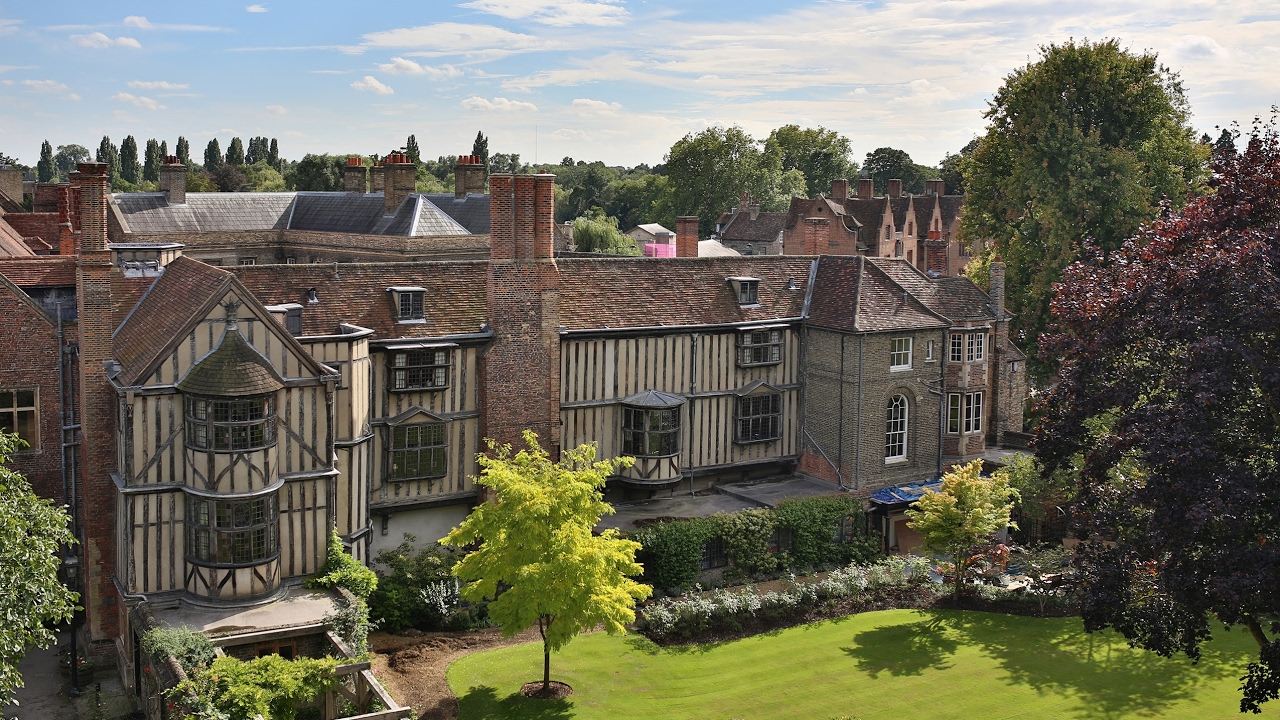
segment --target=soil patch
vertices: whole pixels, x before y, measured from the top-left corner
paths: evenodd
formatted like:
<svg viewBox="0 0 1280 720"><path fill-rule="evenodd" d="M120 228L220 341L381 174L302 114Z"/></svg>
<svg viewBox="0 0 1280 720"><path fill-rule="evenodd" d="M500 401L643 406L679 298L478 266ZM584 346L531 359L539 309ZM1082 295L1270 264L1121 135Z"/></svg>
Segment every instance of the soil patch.
<svg viewBox="0 0 1280 720"><path fill-rule="evenodd" d="M557 700L563 699L571 695L573 691L571 685L557 681L551 681L545 691L544 690L542 681L537 681L524 684L521 689L521 694L527 697L540 699Z"/></svg>
<svg viewBox="0 0 1280 720"><path fill-rule="evenodd" d="M457 700L448 688L445 673L452 661L470 653L538 640L536 627L510 638L504 638L500 629L492 628L478 631L427 633L411 631L404 635L375 632L370 635L374 671L382 684L400 703L410 706L419 720L453 720L458 714Z"/></svg>

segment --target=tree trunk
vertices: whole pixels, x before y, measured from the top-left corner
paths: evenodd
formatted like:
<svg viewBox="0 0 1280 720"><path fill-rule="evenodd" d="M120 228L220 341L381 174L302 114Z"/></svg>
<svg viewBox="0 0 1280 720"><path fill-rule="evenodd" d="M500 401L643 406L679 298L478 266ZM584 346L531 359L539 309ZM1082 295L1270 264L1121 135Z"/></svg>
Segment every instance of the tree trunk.
<svg viewBox="0 0 1280 720"><path fill-rule="evenodd" d="M1245 624L1248 628L1251 634L1260 647L1264 647L1270 642L1266 636L1260 624L1254 615L1246 615L1244 619Z"/></svg>
<svg viewBox="0 0 1280 720"><path fill-rule="evenodd" d="M963 554L956 554L955 571L956 575L955 582L955 588L954 599L957 605L961 602L961 592L963 577Z"/></svg>
<svg viewBox="0 0 1280 720"><path fill-rule="evenodd" d="M544 616L540 616L538 621L540 634L543 640L544 646L544 662L543 693L549 693L549 687L550 649L547 641L546 630L550 623L549 622L544 626Z"/></svg>

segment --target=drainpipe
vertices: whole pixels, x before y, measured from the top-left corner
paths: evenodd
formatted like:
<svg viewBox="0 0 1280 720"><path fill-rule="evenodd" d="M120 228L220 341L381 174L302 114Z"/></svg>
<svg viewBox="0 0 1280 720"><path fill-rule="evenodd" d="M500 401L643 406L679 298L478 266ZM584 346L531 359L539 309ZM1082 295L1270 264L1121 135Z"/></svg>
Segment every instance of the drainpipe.
<svg viewBox="0 0 1280 720"><path fill-rule="evenodd" d="M943 339L941 351L939 355L940 376L939 380L940 410L940 421L938 427L938 446L937 450L938 464L938 474L941 478L943 463L943 450L944 428L947 421L948 403L945 378L947 357L949 357L949 330L943 330Z"/></svg>
<svg viewBox="0 0 1280 720"><path fill-rule="evenodd" d="M860 490L861 451L862 429L862 407L863 385L864 351L866 334L860 334L859 355L858 390L857 413L857 425L856 430L857 434L855 475L854 490Z"/></svg>
<svg viewBox="0 0 1280 720"><path fill-rule="evenodd" d="M837 448L837 466L843 465L843 452L845 443L844 424L845 413L844 409L845 387L845 345L846 335L840 334L840 357L838 381L839 391L838 407Z"/></svg>

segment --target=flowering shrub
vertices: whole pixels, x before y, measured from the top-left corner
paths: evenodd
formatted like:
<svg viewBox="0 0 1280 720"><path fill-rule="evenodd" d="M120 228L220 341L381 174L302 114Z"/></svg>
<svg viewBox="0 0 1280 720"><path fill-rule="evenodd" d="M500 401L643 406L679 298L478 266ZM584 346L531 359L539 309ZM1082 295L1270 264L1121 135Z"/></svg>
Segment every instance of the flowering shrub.
<svg viewBox="0 0 1280 720"><path fill-rule="evenodd" d="M871 565L852 564L832 571L823 579L813 582L796 582L793 574L785 590L760 594L751 584L734 589L717 589L708 597L702 596L700 585L678 598L663 599L641 610L639 626L655 637L687 637L711 630L737 630L747 619L779 619L826 601L856 597L870 590L919 584L928 581L929 559L913 556L892 556Z"/></svg>

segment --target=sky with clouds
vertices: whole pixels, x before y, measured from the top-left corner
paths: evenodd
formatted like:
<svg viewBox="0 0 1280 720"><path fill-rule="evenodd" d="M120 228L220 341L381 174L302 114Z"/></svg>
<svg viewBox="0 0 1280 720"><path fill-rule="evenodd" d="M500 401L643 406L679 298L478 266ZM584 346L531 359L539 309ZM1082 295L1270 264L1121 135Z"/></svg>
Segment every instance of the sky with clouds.
<svg viewBox="0 0 1280 720"><path fill-rule="evenodd" d="M490 149L551 163L567 156L626 165L661 162L666 149L684 134L714 125L738 125L759 138L781 124L821 125L849 136L857 159L878 146L905 148L917 162L933 164L981 132L986 103L1010 71L1036 57L1040 45L1075 38L1115 37L1134 50L1151 49L1183 78L1198 129L1248 121L1280 102L1280 6L1272 0L1157 2L1130 0L944 0L773 2L758 0L473 0L462 2L100 2L15 3L0 0L0 150L34 166L42 140L96 147L101 136L175 139L185 134L197 156L211 137L279 137L282 155L297 158L308 152L386 153L414 133L425 156L468 153L477 129L490 136Z"/></svg>

